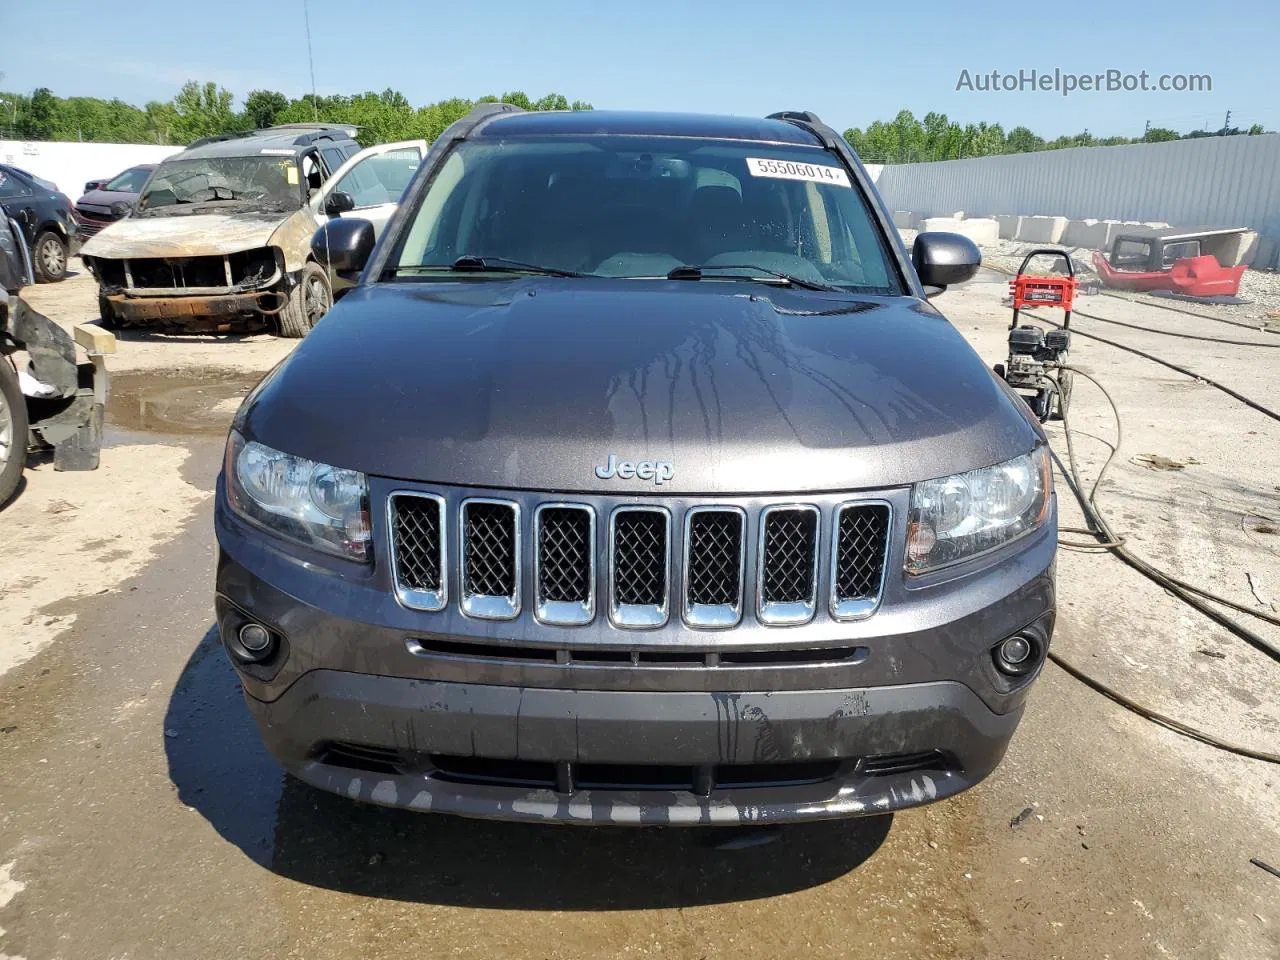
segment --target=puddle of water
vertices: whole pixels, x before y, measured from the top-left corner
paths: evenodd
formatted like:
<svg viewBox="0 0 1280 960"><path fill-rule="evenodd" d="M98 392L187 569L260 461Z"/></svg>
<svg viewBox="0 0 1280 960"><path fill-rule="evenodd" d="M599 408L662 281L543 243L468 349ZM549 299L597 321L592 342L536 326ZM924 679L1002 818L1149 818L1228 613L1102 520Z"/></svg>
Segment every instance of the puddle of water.
<svg viewBox="0 0 1280 960"><path fill-rule="evenodd" d="M212 369L197 369L178 372L126 372L111 375L111 395L107 410L108 425L125 430L172 435L210 435L225 434L243 397L261 379L261 374Z"/></svg>

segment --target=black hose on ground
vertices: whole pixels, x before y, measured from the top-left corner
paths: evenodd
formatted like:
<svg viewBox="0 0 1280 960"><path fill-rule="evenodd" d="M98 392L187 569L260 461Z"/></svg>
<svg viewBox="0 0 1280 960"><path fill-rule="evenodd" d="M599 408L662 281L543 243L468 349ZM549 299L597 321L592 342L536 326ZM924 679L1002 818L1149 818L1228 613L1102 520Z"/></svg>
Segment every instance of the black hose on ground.
<svg viewBox="0 0 1280 960"><path fill-rule="evenodd" d="M1230 619L1201 600L1201 596L1275 623L1279 619L1244 607L1232 601L1172 577L1128 551L1112 529L1096 504L1096 494L1101 481L1119 449L1122 439L1122 426L1119 411L1109 393L1094 376L1074 368L1066 368L1078 373L1098 387L1107 399L1115 416L1117 439L1087 495L1075 456L1071 430L1067 413L1062 414L1070 466L1065 468L1058 454L1052 455L1076 496L1091 528L1073 532L1087 532L1099 539L1098 547L1108 550L1132 567L1279 662L1280 650L1254 632ZM1280 755L1245 747L1219 738L1153 710L1122 694L1083 671L1052 649L1047 656L1056 665L1082 683L1126 709L1178 734L1236 755L1280 765Z"/></svg>

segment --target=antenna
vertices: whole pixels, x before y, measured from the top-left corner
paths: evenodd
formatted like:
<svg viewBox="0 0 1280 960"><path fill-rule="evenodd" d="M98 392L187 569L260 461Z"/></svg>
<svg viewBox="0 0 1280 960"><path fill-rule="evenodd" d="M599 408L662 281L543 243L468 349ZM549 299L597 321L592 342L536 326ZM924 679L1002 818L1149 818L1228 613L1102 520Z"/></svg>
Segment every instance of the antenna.
<svg viewBox="0 0 1280 960"><path fill-rule="evenodd" d="M311 86L314 119L318 122L318 102L316 96L314 65L312 53L311 35L309 23L309 13L307 0L302 0L304 11L304 18Z"/></svg>

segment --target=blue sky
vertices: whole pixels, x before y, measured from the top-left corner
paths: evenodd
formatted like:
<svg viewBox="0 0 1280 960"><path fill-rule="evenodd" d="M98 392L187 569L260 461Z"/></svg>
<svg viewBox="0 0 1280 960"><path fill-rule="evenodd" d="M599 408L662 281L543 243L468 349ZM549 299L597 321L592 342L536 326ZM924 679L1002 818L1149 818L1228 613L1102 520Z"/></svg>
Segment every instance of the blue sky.
<svg viewBox="0 0 1280 960"><path fill-rule="evenodd" d="M937 109L962 122L988 120L1053 136L1088 128L1093 135L1139 135L1147 119L1155 126L1218 128L1230 108L1234 125L1280 128L1280 65L1273 46L1280 31L1280 5L1273 0L1245 0L1227 5L1173 0L1137 3L1075 2L990 7L954 2L778 2L774 0L707 0L693 4L490 0L481 5L399 0L309 0L317 89L326 93L398 88L415 105L451 96L474 97L518 88L535 97L552 91L605 108L690 110L758 115L786 108L811 108L838 129L890 118L903 106L918 114ZM5 0L0 89L53 88L59 95L117 96L132 102L170 98L185 79L216 80L238 96L264 86L296 97L310 87L301 0L132 1L119 5L63 0L54 18L42 4ZM1079 74L1107 71L1212 75L1211 93L957 92L959 74L1056 69Z"/></svg>

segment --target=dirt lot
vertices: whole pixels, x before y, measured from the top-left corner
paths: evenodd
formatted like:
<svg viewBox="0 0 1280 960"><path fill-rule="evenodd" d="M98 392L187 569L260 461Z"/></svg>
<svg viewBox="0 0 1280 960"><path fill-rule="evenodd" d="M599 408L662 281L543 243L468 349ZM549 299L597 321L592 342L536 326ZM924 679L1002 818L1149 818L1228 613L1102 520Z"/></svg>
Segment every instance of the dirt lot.
<svg viewBox="0 0 1280 960"><path fill-rule="evenodd" d="M242 393L293 346L272 338L189 338L129 335L119 344L102 470L60 475L38 462L0 523L0 959L250 957L811 957L1260 958L1280 957L1280 881L1249 863L1251 856L1280 866L1280 769L1189 741L1120 709L1052 666L1044 672L1006 762L988 782L955 800L892 817L790 829L769 845L725 851L720 833L570 829L479 824L356 806L288 782L260 748L212 631L210 501L225 428ZM1125 442L1099 500L1140 555L1246 604L1280 603L1280 426L1207 385L1105 345L1078 341L1072 360L1111 388L1124 417ZM1280 743L1277 666L1107 555L1062 552L1057 652L1142 703L1233 741L1273 752ZM1150 350L1276 407L1280 351L1173 338L1078 320L1078 328ZM1004 359L1004 278L990 273L936 301L990 363ZM1280 343L1280 338L1099 296L1083 308L1114 319L1200 336ZM1100 394L1078 381L1073 416L1086 475L1097 471L1115 428ZM32 291L35 307L69 325L96 314L93 285L84 275ZM1062 484L1063 524L1080 524Z"/></svg>

